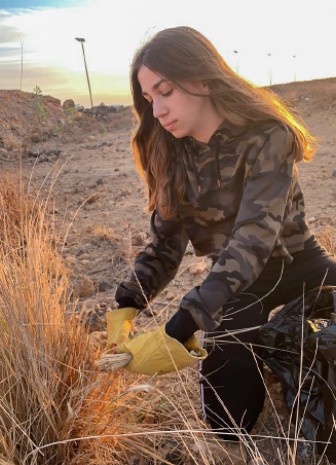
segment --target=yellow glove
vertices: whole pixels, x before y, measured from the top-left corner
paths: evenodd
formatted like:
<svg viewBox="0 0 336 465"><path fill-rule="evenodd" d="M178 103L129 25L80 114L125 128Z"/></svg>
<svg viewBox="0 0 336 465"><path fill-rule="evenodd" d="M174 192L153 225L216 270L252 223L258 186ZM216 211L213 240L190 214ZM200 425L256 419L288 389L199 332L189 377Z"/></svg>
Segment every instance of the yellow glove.
<svg viewBox="0 0 336 465"><path fill-rule="evenodd" d="M106 312L107 327L107 342L106 349L109 349L118 344L128 341L130 333L134 329L133 320L138 314L138 310L131 307L124 308L111 310Z"/></svg>
<svg viewBox="0 0 336 465"><path fill-rule="evenodd" d="M165 331L165 327L161 326L158 330L140 335L125 343L118 345L116 349L117 353L123 353L127 352L131 354L133 358L125 367L132 372L151 375L171 372L182 369L204 359L208 355L205 349L201 348L194 335L184 345L175 339L167 335Z"/></svg>

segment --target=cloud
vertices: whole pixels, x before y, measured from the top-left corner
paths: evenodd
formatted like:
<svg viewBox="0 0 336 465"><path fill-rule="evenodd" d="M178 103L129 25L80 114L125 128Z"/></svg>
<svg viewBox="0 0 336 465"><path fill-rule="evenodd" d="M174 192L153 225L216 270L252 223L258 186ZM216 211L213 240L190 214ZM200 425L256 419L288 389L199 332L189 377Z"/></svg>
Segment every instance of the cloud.
<svg viewBox="0 0 336 465"><path fill-rule="evenodd" d="M68 77L57 69L38 66L34 66L23 64L23 90L27 91L31 91L35 85L45 89L49 92L55 89L66 87L68 82ZM2 88L20 88L21 72L21 63L0 63L0 71Z"/></svg>
<svg viewBox="0 0 336 465"><path fill-rule="evenodd" d="M0 10L0 61L2 64L7 63L8 65L12 62L20 59L20 54L22 34L18 28L11 24L12 15L8 12L4 10Z"/></svg>
<svg viewBox="0 0 336 465"><path fill-rule="evenodd" d="M3 24L3 22L1 16L0 17L0 47L2 43L4 43L19 42L21 38L22 34L17 30L14 27Z"/></svg>

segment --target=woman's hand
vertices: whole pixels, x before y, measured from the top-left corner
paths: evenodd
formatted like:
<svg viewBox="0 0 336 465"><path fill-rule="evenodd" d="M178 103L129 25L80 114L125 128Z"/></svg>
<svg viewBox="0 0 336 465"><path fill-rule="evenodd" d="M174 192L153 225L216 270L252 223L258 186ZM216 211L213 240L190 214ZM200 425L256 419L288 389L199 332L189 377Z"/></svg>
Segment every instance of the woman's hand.
<svg viewBox="0 0 336 465"><path fill-rule="evenodd" d="M171 318L166 324L166 333L170 336L176 339L183 344L196 332L199 328L195 322L190 312L186 309L180 308Z"/></svg>
<svg viewBox="0 0 336 465"><path fill-rule="evenodd" d="M142 334L123 344L119 344L116 348L116 353L130 353L133 359L124 367L131 372L150 375L167 373L177 371L206 358L207 354L206 350L202 349L194 335L183 344L168 335L165 330L165 326L161 326L155 331Z"/></svg>
<svg viewBox="0 0 336 465"><path fill-rule="evenodd" d="M126 342L129 338L134 328L133 320L134 320L138 313L138 309L131 307L125 307L127 308L114 309L106 312L107 328L107 342L106 349L113 349L119 344Z"/></svg>

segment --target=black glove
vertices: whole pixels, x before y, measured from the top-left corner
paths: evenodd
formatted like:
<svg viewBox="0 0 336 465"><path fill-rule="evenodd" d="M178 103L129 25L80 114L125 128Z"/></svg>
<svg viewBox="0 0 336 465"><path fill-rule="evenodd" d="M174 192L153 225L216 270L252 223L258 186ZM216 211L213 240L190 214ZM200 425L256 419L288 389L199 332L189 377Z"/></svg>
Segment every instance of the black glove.
<svg viewBox="0 0 336 465"><path fill-rule="evenodd" d="M182 308L180 308L165 325L165 329L167 334L172 337L176 339L183 344L200 328L196 324L189 311Z"/></svg>

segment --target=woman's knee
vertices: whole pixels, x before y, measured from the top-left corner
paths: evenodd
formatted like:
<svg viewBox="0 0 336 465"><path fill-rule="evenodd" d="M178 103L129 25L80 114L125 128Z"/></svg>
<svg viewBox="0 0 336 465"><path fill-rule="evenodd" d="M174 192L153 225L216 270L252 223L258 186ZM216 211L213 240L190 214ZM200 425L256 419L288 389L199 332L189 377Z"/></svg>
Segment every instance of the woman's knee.
<svg viewBox="0 0 336 465"><path fill-rule="evenodd" d="M247 363L246 360L230 360L220 366L213 365L203 362L201 384L201 396L202 408L205 418L210 424L212 428L220 428L230 434L237 429L244 429L249 432L255 423L263 407L265 395L265 390L261 368L256 360L250 359Z"/></svg>

